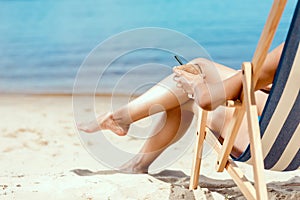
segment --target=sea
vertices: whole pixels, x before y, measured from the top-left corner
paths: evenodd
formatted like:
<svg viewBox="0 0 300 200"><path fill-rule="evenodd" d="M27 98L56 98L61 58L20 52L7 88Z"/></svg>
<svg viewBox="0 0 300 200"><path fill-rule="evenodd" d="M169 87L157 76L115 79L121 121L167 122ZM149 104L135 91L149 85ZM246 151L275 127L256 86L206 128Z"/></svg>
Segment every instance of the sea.
<svg viewBox="0 0 300 200"><path fill-rule="evenodd" d="M192 0L188 1L178 0L133 0L129 1L121 0L0 0L0 93L47 94L97 93L101 94L120 93L141 93L172 73L172 67L178 65L173 55L178 55L184 63L194 58L204 57L234 69L239 69L243 61L251 61L254 52L273 1L269 0ZM274 48L285 40L296 0L288 1L272 46Z"/></svg>

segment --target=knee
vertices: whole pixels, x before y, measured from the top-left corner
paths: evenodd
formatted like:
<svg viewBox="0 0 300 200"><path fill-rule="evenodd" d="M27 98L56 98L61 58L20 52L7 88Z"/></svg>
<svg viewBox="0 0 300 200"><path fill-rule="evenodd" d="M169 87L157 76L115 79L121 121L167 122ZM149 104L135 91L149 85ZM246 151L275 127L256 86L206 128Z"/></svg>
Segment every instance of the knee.
<svg viewBox="0 0 300 200"><path fill-rule="evenodd" d="M201 92L201 96L200 96L198 100L197 98L197 104L204 110L210 111L214 110L214 107L212 106L211 97L208 91L204 90L206 91Z"/></svg>
<svg viewBox="0 0 300 200"><path fill-rule="evenodd" d="M206 75L210 77L209 80L211 79L215 79L214 76L216 75L216 71L218 73L217 67L216 63L212 61L205 58L197 58L193 60L188 63L196 65L201 68L202 72Z"/></svg>
<svg viewBox="0 0 300 200"><path fill-rule="evenodd" d="M213 62L205 58L197 58L192 60L187 64L199 64L203 66L208 66L212 64Z"/></svg>

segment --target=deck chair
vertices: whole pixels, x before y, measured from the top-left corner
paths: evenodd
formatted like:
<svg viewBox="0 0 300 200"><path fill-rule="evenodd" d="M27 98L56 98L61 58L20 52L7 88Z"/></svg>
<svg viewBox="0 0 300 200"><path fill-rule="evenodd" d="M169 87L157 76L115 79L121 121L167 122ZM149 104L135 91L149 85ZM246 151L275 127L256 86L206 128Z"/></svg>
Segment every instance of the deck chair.
<svg viewBox="0 0 300 200"><path fill-rule="evenodd" d="M240 103L228 101L226 106L235 106L234 116L228 127L226 136L222 144L218 140L208 128L206 128L206 123L208 111L199 111L199 130L197 134L195 153L190 183L190 189L196 189L198 185L202 150L204 140L211 144L218 155L216 170L221 173L225 168L247 199L268 199L266 186L263 173L264 169L283 171L299 169L300 163L300 128L299 124L300 118L300 94L299 90L300 82L300 49L299 45L300 31L300 2L297 3L278 68L274 79L272 88L260 120L258 120L258 117L253 88L257 82L261 67L265 59L286 3L286 0L275 0L262 33L256 50L254 54L252 62L246 62L242 64L243 80L243 89ZM230 156L234 141L245 113L247 119L250 144L247 150L236 160L250 163L253 167L254 181L254 186L247 179L239 169L235 162Z"/></svg>

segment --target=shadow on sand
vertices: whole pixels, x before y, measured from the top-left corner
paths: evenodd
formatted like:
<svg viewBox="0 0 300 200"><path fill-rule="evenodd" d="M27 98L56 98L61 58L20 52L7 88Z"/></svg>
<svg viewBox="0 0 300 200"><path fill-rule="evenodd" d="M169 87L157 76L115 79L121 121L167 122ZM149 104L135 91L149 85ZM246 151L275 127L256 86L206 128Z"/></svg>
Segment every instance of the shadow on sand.
<svg viewBox="0 0 300 200"><path fill-rule="evenodd" d="M150 174L148 175L159 180L170 184L170 191L169 198L170 200L185 199L193 200L194 199L200 199L195 196L195 192L188 189L189 185L190 176L186 175L186 174L179 170L164 170L155 174ZM221 195L226 199L245 199L241 192L233 181L228 179L224 180L213 179L205 176L201 175L199 179L199 185L202 194L204 194L207 200L214 199L213 192L219 193ZM268 194L270 199L300 199L300 177L296 176L287 181L281 182L272 182L268 184ZM113 170L103 170L94 172L87 169L75 169L70 171L80 176L108 175L120 173L119 171Z"/></svg>

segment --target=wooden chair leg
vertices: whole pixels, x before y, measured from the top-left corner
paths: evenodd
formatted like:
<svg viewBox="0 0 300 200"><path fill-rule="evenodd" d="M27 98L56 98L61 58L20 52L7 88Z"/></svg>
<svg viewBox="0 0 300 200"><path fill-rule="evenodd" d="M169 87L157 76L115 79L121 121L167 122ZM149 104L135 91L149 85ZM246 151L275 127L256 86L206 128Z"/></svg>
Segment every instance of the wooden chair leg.
<svg viewBox="0 0 300 200"><path fill-rule="evenodd" d="M227 133L224 139L223 146L222 144L221 152L219 153L217 162L216 167L216 171L219 172L223 172L224 169L226 165L231 152L234 145L234 142L239 130L241 124L245 113L245 108L243 103L241 107L236 107L234 112L233 117L226 131Z"/></svg>
<svg viewBox="0 0 300 200"><path fill-rule="evenodd" d="M263 172L264 168L262 149L259 124L257 116L258 116L254 93L254 89L252 78L252 67L251 63L243 63L243 86L245 96L244 100L246 107L247 114L248 128L250 143L251 156L253 161L253 165L254 181L256 192L256 199L268 199L267 194L267 190Z"/></svg>
<svg viewBox="0 0 300 200"><path fill-rule="evenodd" d="M200 123L200 127L198 131L197 132L197 137L195 147L195 151L194 155L193 164L191 175L190 184L189 189L192 190L197 188L199 179L200 170L202 153L203 148L203 144L205 137L205 131L207 119L207 116L208 112L203 110L201 115L201 111L199 108L198 123L199 125Z"/></svg>
<svg viewBox="0 0 300 200"><path fill-rule="evenodd" d="M231 158L229 158L225 167L225 168L234 181L237 185L246 198L248 200L252 200L256 199L256 192L254 187L252 184L246 177L236 164ZM206 130L206 134L205 141L207 141L213 148L216 153L219 154L221 153L221 148L222 146L218 140L215 136L210 130Z"/></svg>

